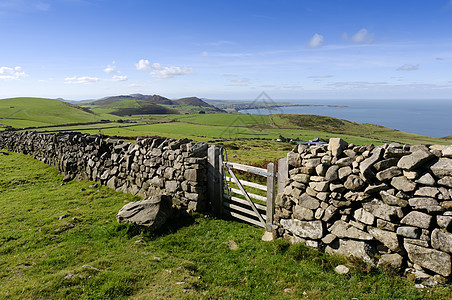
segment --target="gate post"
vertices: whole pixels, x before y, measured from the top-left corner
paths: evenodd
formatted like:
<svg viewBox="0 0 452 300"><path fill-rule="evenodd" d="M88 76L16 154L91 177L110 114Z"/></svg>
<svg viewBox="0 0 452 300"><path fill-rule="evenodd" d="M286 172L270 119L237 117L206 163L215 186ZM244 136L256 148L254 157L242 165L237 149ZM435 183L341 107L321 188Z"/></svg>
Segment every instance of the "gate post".
<svg viewBox="0 0 452 300"><path fill-rule="evenodd" d="M278 160L278 193L280 193L283 191L284 187L285 181L289 176L288 170L287 157L285 157Z"/></svg>
<svg viewBox="0 0 452 300"><path fill-rule="evenodd" d="M266 220L267 226L266 230L268 231L272 231L272 226L274 219L275 204L276 182L276 168L274 163L269 163L267 166L267 172L271 174L267 178L267 199Z"/></svg>
<svg viewBox="0 0 452 300"><path fill-rule="evenodd" d="M221 217L223 213L223 180L221 171L223 167L222 163L220 147L213 145L208 148L208 195L214 214Z"/></svg>

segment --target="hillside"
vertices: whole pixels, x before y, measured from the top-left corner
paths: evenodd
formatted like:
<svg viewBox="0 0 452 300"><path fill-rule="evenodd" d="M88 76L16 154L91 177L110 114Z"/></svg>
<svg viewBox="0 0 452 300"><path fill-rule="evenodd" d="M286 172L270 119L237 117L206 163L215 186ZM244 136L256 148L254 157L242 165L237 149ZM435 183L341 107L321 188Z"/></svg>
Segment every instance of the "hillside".
<svg viewBox="0 0 452 300"><path fill-rule="evenodd" d="M107 97L90 103L93 105L106 105L127 100L138 100L154 104L172 105L173 101L167 98L163 97L159 95L147 95L137 94L134 94L130 95L124 95Z"/></svg>
<svg viewBox="0 0 452 300"><path fill-rule="evenodd" d="M224 111L213 106L196 97L188 97L175 100L171 100L159 95L151 95L134 94L130 95L124 95L108 97L92 102L84 106L95 112L109 113L120 116L131 115L164 114L191 113L198 113L201 111L208 113L215 113L224 112Z"/></svg>
<svg viewBox="0 0 452 300"><path fill-rule="evenodd" d="M0 99L0 126L24 127L52 125L56 124L79 123L83 123L100 121L103 118L81 107L57 100L41 98L24 98L18 98Z"/></svg>

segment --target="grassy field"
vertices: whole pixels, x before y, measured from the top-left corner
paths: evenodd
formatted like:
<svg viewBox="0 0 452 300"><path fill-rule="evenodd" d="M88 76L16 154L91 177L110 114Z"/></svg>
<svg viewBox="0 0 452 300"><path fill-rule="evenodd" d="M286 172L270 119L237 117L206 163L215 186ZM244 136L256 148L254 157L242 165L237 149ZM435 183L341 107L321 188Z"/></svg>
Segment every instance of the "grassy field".
<svg viewBox="0 0 452 300"><path fill-rule="evenodd" d="M375 270L366 265L309 249L301 245L291 245L283 241L271 242L261 242L262 229L231 221L195 215L171 221L164 230L153 234L142 232L135 227L116 224L115 217L117 212L127 201L135 201L136 197L116 192L105 187L90 188L91 182L72 182L61 186L62 177L52 168L27 156L12 153L8 155L0 154L0 299L252 299L438 299L447 299L452 293L452 286L444 286L426 290L418 290L406 278L387 272ZM353 270L347 275L336 274L333 269L337 264L346 264Z"/></svg>
<svg viewBox="0 0 452 300"><path fill-rule="evenodd" d="M180 114L158 115L137 115L120 117L110 114L113 110L139 107L140 103L134 100L120 101L100 106L93 106L91 113L56 100L31 98L0 99L0 124L16 127L23 127L40 126L35 131L45 133L67 131L76 131L94 134L102 134L132 140L139 136L163 136L173 138L189 138L195 141L203 141L224 146L228 151L231 161L259 165L266 161L274 161L284 156L294 146L289 143L279 143L272 141L280 137L291 139L302 138L305 142L316 137L327 141L332 137L340 137L350 143L359 144L381 144L395 142L406 144L452 144L452 138L438 139L399 131L378 125L358 123L323 116L305 115L261 115L231 114L222 113L216 114ZM86 124L104 119L115 121L110 123ZM76 125L56 127L45 127L45 126L62 124L81 123ZM130 120L137 123L122 123L126 120Z"/></svg>
<svg viewBox="0 0 452 300"><path fill-rule="evenodd" d="M43 126L48 125L72 123L91 122L100 121L103 117L99 115L92 114L81 109L77 106L74 106L64 102L55 100L39 98L12 98L10 99L4 99L0 100L0 124L16 127Z"/></svg>

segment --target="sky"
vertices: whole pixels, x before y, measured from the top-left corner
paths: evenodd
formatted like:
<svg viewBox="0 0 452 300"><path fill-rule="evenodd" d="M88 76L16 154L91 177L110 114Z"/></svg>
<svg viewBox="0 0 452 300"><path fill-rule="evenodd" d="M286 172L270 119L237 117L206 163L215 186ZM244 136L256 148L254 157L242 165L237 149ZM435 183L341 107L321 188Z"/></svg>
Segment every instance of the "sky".
<svg viewBox="0 0 452 300"><path fill-rule="evenodd" d="M211 99L254 99L264 91L274 100L303 99L452 99L452 0L378 0L271 0L216 0L120 0L0 0L0 98L28 96L75 100L96 99L113 95L140 93L145 94L157 94L170 98L194 96Z"/></svg>

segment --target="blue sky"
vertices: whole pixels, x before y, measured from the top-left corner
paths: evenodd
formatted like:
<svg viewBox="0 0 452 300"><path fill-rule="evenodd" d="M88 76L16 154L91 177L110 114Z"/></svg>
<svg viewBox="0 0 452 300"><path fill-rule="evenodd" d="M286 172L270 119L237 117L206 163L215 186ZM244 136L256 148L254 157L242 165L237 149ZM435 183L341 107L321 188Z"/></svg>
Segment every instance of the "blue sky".
<svg viewBox="0 0 452 300"><path fill-rule="evenodd" d="M111 95L137 93L162 95L171 98L194 96L213 99L253 99L264 91L274 99L452 99L452 0L418 1L311 0L236 1L128 0L58 0L46 1L16 0L0 1L0 98L23 96L33 96L79 100L100 98Z"/></svg>

